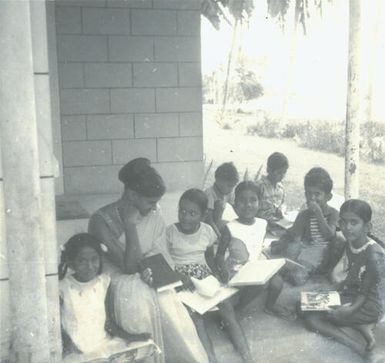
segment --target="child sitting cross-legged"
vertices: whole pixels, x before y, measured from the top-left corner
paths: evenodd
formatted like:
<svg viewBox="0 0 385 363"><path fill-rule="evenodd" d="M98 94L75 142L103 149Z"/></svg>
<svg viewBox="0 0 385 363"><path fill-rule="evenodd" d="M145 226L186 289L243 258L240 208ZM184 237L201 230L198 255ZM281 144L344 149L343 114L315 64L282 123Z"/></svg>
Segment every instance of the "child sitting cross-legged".
<svg viewBox="0 0 385 363"><path fill-rule="evenodd" d="M287 157L283 154L279 152L275 152L269 156L267 162L267 175L256 181L259 191L260 204L257 213L257 217L265 219L270 223L279 220L283 217L283 212L282 208L284 203L285 195L284 187L282 181L288 169L289 165Z"/></svg>
<svg viewBox="0 0 385 363"><path fill-rule="evenodd" d="M150 339L150 334L129 334L118 327L109 317L109 309L108 305L110 277L102 273L102 249L106 247L88 233L80 233L71 237L65 245L61 254L61 263L59 267L59 284L61 319L63 342L63 362L73 363L87 361L92 359L105 358L117 353L127 354L126 359L130 358L130 354L127 344L133 341L144 341ZM67 269L71 269L72 273L67 275Z"/></svg>
<svg viewBox="0 0 385 363"><path fill-rule="evenodd" d="M368 203L362 200L352 199L345 202L340 209L340 220L339 224L346 241L345 252L348 263L347 277L339 287L342 305L326 312L304 312L305 321L308 328L323 335L329 336L350 347L359 353L365 354L362 345L352 337L339 328L343 327L350 327L360 331L366 342L366 352L371 352L375 345L375 339L373 330L375 325L381 318L383 314L383 306L382 295L384 290L385 278L384 250L374 241L367 238L371 228L371 222L372 210Z"/></svg>
<svg viewBox="0 0 385 363"><path fill-rule="evenodd" d="M236 168L232 162L228 162L220 165L215 172L215 181L212 186L205 190L205 192L208 198L208 210L204 221L209 224L214 230L219 237L224 224L222 219L224 210L225 210L227 204L234 205L234 196L233 192L234 188L239 181L239 175Z"/></svg>
<svg viewBox="0 0 385 363"><path fill-rule="evenodd" d="M198 189L190 189L182 194L179 203L178 216L179 222L171 225L167 227L166 234L170 254L175 263L175 270L184 276L183 280L186 286L192 285L190 277L198 279L203 279L214 273L209 266L213 267L213 245L217 238L216 234L210 225L202 222L207 211L208 200L206 194L202 191ZM227 300L218 305L220 316L229 335L235 347L240 354L244 362L252 362L252 358L245 335L236 317L231 303ZM205 317L189 309L192 318L196 326L197 331L202 343L206 350L210 363L215 363L217 362L211 340L205 328L206 321Z"/></svg>
<svg viewBox="0 0 385 363"><path fill-rule="evenodd" d="M328 172L324 168L316 167L310 170L306 175L304 181L305 193L307 208L299 213L293 225L285 235L281 237L280 241L272 242L271 249L272 254L281 254L301 264L305 268L298 268L287 271L285 278L295 285L303 285L313 273L326 273L330 267L330 252L335 241L336 237L336 227L338 219L338 211L328 205L328 201L332 198L331 190L332 192L333 182Z"/></svg>
<svg viewBox="0 0 385 363"><path fill-rule="evenodd" d="M243 181L236 186L235 193L235 210L239 218L232 221L227 224L221 238L216 257L216 262L221 273L224 281L231 279L241 267L249 261L266 259L266 257L262 252L263 242L266 232L267 223L264 219L256 218L259 203L258 196L258 188L254 182L250 181ZM276 302L283 288L283 280L277 272L269 281L267 287L268 291L265 306L265 312L289 320L295 319L295 315L292 313L276 306ZM247 286L241 288L237 309L242 309L248 305L261 291L260 286ZM225 260L225 256L227 249L229 254Z"/></svg>

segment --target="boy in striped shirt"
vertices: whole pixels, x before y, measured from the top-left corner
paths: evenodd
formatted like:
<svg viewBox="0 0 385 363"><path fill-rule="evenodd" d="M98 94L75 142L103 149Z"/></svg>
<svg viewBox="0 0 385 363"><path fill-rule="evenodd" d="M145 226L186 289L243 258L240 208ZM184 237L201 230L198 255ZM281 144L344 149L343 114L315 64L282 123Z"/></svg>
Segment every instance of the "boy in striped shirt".
<svg viewBox="0 0 385 363"><path fill-rule="evenodd" d="M328 172L324 169L319 167L314 167L305 175L304 184L307 208L299 213L293 225L286 235L282 237L277 246L284 246L284 254L289 258L296 261L305 267L304 269L296 269L288 272L287 275L289 281L296 285L301 285L305 283L312 274L326 272L330 263L330 251L335 240L336 236L336 227L338 219L338 211L327 204L332 197L333 182Z"/></svg>

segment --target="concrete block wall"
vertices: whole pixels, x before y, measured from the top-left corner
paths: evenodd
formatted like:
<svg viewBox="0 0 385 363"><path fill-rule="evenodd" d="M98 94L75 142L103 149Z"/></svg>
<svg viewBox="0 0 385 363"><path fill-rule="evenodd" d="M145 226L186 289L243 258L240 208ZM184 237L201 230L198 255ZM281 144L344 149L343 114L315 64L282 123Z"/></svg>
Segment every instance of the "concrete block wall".
<svg viewBox="0 0 385 363"><path fill-rule="evenodd" d="M148 157L163 176L169 190L183 189L192 186L201 186L203 173L202 112L200 46L200 0L56 0L56 23L63 161L65 193L108 193L122 190L117 178L118 169L129 160L138 156Z"/></svg>

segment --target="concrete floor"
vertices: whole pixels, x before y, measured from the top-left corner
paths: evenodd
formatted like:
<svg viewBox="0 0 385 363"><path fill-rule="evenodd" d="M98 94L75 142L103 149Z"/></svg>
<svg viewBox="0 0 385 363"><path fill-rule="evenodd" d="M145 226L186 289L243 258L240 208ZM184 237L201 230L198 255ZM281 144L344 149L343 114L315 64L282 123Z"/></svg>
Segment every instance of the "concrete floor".
<svg viewBox="0 0 385 363"><path fill-rule="evenodd" d="M240 316L241 322L255 358L255 362L290 363L358 363L366 362L360 356L352 352L347 348L331 340L305 330L302 321L289 322L265 314L262 310L264 296L262 295L249 305L245 313ZM242 362L234 350L225 332L219 328L218 319L216 313L211 313L208 318L210 320L209 333L212 339L219 363L235 363ZM76 219L70 220L58 221L57 226L58 243L62 244L73 234L87 230L88 219ZM85 195L68 197L69 200L78 200L83 208L91 214L102 206L117 199L119 195ZM177 204L181 192L167 193L160 203L167 224L175 222L177 217ZM299 295L299 291L287 285L278 301L281 306L293 307L296 299ZM377 325L377 345L374 352L385 356L385 322Z"/></svg>

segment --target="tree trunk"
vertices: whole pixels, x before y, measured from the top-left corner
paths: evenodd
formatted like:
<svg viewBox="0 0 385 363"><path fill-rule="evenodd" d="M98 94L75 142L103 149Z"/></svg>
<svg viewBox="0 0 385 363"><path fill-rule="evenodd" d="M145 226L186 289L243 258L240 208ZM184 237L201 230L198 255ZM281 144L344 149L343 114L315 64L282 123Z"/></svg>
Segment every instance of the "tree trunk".
<svg viewBox="0 0 385 363"><path fill-rule="evenodd" d="M359 147L361 110L360 87L360 44L361 22L361 0L350 0L349 7L349 46L348 69L347 109L346 110L346 129L345 152L345 199L357 198L359 194Z"/></svg>
<svg viewBox="0 0 385 363"><path fill-rule="evenodd" d="M235 48L236 42L236 38L238 22L238 19L236 19L235 22L233 29L232 40L230 51L229 53L225 80L224 89L222 108L220 116L220 118L217 122L221 123L223 119L224 113L226 109L227 100L228 96L229 82L230 77L232 60Z"/></svg>

